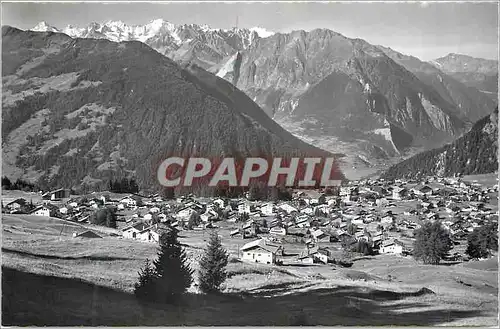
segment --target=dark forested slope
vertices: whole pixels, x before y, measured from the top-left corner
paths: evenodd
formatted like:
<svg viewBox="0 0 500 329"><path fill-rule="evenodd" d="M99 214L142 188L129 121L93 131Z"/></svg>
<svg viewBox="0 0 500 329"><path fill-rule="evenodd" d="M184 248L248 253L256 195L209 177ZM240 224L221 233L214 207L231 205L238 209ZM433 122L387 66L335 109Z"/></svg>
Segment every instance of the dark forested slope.
<svg viewBox="0 0 500 329"><path fill-rule="evenodd" d="M498 170L498 107L494 112L475 123L471 130L455 141L440 148L420 153L408 159L389 168L381 177L387 179L406 178L417 178L430 175L451 176L455 174L461 174L465 175L490 173Z"/></svg>

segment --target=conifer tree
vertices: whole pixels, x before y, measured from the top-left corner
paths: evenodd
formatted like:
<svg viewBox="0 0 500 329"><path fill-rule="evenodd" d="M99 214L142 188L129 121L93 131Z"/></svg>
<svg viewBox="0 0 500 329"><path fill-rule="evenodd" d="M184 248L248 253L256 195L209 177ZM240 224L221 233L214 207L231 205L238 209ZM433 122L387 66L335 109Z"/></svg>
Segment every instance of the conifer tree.
<svg viewBox="0 0 500 329"><path fill-rule="evenodd" d="M216 231L213 231L210 237L210 240L205 251L205 253L199 263L200 267L199 274L199 286L202 291L206 293L216 293L220 291L220 286L227 279L227 274L225 269L228 263L228 254L221 244L221 241Z"/></svg>
<svg viewBox="0 0 500 329"><path fill-rule="evenodd" d="M153 268L149 259L146 259L144 266L139 273L139 277L138 281L134 286L134 293L137 298L141 300L148 301L153 301L158 297L155 295L156 291L155 286L156 274Z"/></svg>
<svg viewBox="0 0 500 329"><path fill-rule="evenodd" d="M160 248L158 254L158 259L153 262L157 276L156 283L156 288L159 295L159 302L175 303L179 298L190 286L192 282L192 276L193 272L187 263L187 256L184 250L179 243L176 230L170 230L160 236Z"/></svg>

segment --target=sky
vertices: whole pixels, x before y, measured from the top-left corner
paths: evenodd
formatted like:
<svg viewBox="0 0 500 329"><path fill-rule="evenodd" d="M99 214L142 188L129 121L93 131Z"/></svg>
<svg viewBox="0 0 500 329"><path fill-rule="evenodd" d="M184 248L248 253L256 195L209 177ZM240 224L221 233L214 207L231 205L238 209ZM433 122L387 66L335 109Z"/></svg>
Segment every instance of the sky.
<svg viewBox="0 0 500 329"><path fill-rule="evenodd" d="M63 28L68 25L85 26L92 22L102 23L111 20L120 20L128 24L145 24L154 19L161 18L176 24L192 23L209 25L213 28L233 28L238 20L238 27L245 28L257 26L276 32L287 32L301 29L328 28L351 38L360 38L376 45L383 45L408 55L412 55L427 61L453 53L465 54L476 57L491 59L498 59L498 17L499 11L497 3L434 2L392 3L385 2L329 3L232 3L228 2L168 3L112 3L10 3L2 2L2 25L9 25L23 29L30 29L42 20L58 28Z"/></svg>

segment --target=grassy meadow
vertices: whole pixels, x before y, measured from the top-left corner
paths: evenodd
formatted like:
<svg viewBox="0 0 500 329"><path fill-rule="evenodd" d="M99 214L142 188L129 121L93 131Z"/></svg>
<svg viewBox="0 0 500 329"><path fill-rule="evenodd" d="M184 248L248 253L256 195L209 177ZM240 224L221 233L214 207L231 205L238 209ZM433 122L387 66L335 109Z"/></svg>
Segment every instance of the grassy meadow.
<svg viewBox="0 0 500 329"><path fill-rule="evenodd" d="M4 215L2 219L2 286L3 290L2 311L4 325L291 325L295 324L332 325L497 325L498 262L494 259L451 265L432 266L419 264L409 257L383 255L357 258L350 269L333 265L289 266L276 266L242 263L237 260L237 251L247 240L229 237L230 226L218 229L224 245L231 255L228 267L229 277L220 296L201 295L194 285L179 306L140 305L132 294L138 271L146 258L154 259L158 248L155 244L108 236L93 239L73 238L71 233L86 230L88 226L69 223L56 219L25 215ZM205 231L181 231L179 235L195 270L209 235Z"/></svg>

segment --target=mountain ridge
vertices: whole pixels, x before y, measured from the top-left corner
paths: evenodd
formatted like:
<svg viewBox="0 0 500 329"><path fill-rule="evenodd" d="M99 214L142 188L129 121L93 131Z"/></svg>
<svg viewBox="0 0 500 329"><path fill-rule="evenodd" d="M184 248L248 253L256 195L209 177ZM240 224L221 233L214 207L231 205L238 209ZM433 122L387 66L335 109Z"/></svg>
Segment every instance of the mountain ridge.
<svg viewBox="0 0 500 329"><path fill-rule="evenodd" d="M498 60L484 59L461 54L451 53L443 57L434 60L430 63L440 68L444 72L461 82L470 87L473 87L487 94L496 101L498 101Z"/></svg>
<svg viewBox="0 0 500 329"><path fill-rule="evenodd" d="M107 187L107 181L113 178L135 176L140 185L161 188L156 181L156 167L168 156L200 156L209 157L232 156L238 158L250 156L333 155L297 139L278 125L244 94L225 81L205 71L205 79L195 76L192 68L184 68L141 42L133 41L119 43L97 39L74 39L60 33L44 32L27 32L3 26L3 93L4 114L2 123L3 145L3 168L14 171L21 168L21 178L41 184L45 188L57 187L100 188ZM338 178L343 176L337 171Z"/></svg>

